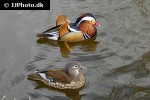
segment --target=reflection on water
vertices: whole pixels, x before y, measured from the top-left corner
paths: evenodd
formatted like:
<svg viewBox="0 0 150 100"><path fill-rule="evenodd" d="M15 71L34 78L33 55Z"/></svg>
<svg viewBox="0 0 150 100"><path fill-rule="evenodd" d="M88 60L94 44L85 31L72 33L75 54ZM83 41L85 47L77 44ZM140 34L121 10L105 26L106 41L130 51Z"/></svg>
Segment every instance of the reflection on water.
<svg viewBox="0 0 150 100"><path fill-rule="evenodd" d="M0 99L4 96L6 96L6 100L12 100L16 97L16 100L28 100L29 96L33 100L70 100L70 98L80 100L146 100L150 100L150 38L150 5L150 0L51 0L51 10L47 11L0 11L1 16L0 17L0 33L1 31L0 38ZM27 74L31 73L34 69L46 69L49 67L54 66L63 67L63 65L71 61L79 61L88 68L86 74L87 79L89 82L89 84L81 90L73 92L69 91L62 92L58 92L43 85L40 86L43 88L38 88L34 90L35 86L34 82L30 81L26 79ZM75 43L69 43L47 40L49 39L37 39L36 34L42 32L55 24L55 20L58 14L62 13L66 15L73 23L79 15L86 12L90 12L96 15L97 20L102 26L97 28L98 33L96 39L97 40L91 40Z"/></svg>
<svg viewBox="0 0 150 100"><path fill-rule="evenodd" d="M136 99L143 100L149 100L150 96L149 97L150 88L149 86L150 82L149 80L145 80L146 77L149 77L150 59L150 52L149 52L145 54L140 58L140 59L133 62L133 63L116 68L110 73L104 74L106 80L109 80L110 78L114 80L114 85L109 95L105 97L106 96L102 96L95 93L90 93L90 92L86 94L80 94L80 91L87 88L88 89L90 83L80 89L76 90L62 90L53 88L46 85L39 81L33 81L37 83L36 84L35 89L39 89L40 90L43 88L45 88L49 90L50 92L51 90L65 94L67 97L72 99L73 100L80 100L83 98L85 98L85 100L116 100L127 99L138 100ZM59 96L50 96L40 95L45 97L46 97L49 99L55 99L62 98L62 100L67 100L66 98ZM37 94L31 93L28 94L33 98L35 98ZM131 78L130 76L129 78L127 74L132 74ZM100 85L101 87L101 89L103 85L97 84L97 86ZM95 89L95 90L99 87L93 89ZM121 79L119 78L120 76L121 78ZM115 79L118 78L117 80ZM40 94L37 95L39 96ZM90 73L92 73L91 71ZM36 97L38 98L40 97Z"/></svg>
<svg viewBox="0 0 150 100"><path fill-rule="evenodd" d="M115 69L114 74L114 75L118 75L117 76L121 74L130 73L132 73L134 77L134 78L138 78L136 79L146 77L149 73L149 69L148 68L150 64L150 52L149 52L145 54L144 54L140 60L137 60L132 63L133 64L125 65Z"/></svg>
<svg viewBox="0 0 150 100"><path fill-rule="evenodd" d="M40 44L47 44L61 48L60 49L60 51L63 57L69 57L69 55L73 49L73 47L78 46L80 46L80 49L85 52L92 52L96 51L97 45L99 42L95 41L96 37L95 35L92 39L79 42L67 42L59 41L51 40L47 38L41 38L37 40L37 43Z"/></svg>
<svg viewBox="0 0 150 100"><path fill-rule="evenodd" d="M112 91L109 97L109 100L119 100L123 99L140 100L149 100L150 98L150 94L149 96L150 91L150 87L149 86L150 82L149 77L150 63L150 51L142 56L140 60L137 60L131 64L123 66L120 67L115 69L113 73L111 73L112 77L116 78L121 76L121 79L118 79L117 82L120 83L124 84L125 85L121 85L119 84L113 87ZM128 76L125 74L132 74L133 77ZM147 76L148 78L146 78ZM129 84L128 82L129 80Z"/></svg>
<svg viewBox="0 0 150 100"><path fill-rule="evenodd" d="M148 70L143 62L144 61L138 60L132 63L133 64L123 66L116 69L115 68L115 72L114 73L119 75L120 72L122 74L127 73L133 73L134 77L137 78L141 78L147 76L149 74L149 70Z"/></svg>
<svg viewBox="0 0 150 100"><path fill-rule="evenodd" d="M112 93L110 95L108 99L111 100L149 100L150 99L149 95L150 89L150 87L140 87L132 85L133 86L122 85L124 86L116 86L112 89Z"/></svg>

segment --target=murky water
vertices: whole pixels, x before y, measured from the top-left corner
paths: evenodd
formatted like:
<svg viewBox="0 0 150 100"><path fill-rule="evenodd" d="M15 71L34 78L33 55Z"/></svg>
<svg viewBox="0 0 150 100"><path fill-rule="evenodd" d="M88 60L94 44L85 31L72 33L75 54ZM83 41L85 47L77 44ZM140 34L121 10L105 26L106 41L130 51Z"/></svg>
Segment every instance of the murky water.
<svg viewBox="0 0 150 100"><path fill-rule="evenodd" d="M150 68L150 1L148 0L69 0L60 0L62 1L55 0L51 0L51 10L43 11L0 11L0 34L0 98L6 95L6 100L13 100L14 97L17 100L27 100L29 97L33 100L71 100L69 99L78 100L150 100L150 76L149 72ZM98 34L96 40L92 40L83 42L75 43L68 44L68 46L62 42L56 42L45 39L41 40L36 37L36 34L45 30L54 25L56 16L61 13L66 14L71 21L75 21L77 17L81 14L87 12L91 12L97 17L97 21L101 22L101 27L98 27ZM57 67L62 68L68 61L77 61L81 63L88 68L86 72L86 77L88 81L83 89L79 90L71 91L70 90L64 91L56 90L45 86L41 83L36 83L32 81L27 80L27 74L31 73L36 69L42 69L46 68Z"/></svg>

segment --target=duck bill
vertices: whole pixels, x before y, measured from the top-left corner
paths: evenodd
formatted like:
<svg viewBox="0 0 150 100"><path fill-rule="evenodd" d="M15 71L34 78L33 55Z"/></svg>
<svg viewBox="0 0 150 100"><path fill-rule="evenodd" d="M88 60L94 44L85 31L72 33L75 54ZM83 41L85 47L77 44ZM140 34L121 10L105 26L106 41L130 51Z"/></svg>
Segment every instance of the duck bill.
<svg viewBox="0 0 150 100"><path fill-rule="evenodd" d="M99 26L101 25L97 22L93 25L98 26Z"/></svg>

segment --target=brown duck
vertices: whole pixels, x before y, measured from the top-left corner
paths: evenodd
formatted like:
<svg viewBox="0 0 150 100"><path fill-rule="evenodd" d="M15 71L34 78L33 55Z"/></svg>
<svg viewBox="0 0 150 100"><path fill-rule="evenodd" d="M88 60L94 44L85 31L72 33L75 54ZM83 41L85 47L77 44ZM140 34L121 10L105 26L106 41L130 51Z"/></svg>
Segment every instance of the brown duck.
<svg viewBox="0 0 150 100"><path fill-rule="evenodd" d="M81 65L82 64L75 62L71 62L73 63L69 63L64 67L66 68L58 68L54 69L42 70L43 71L36 70L36 72L32 74L28 75L28 79L34 80L36 81L40 81L51 87L52 87L60 89L78 89L84 86L84 85L86 81L84 74L83 75L80 71L81 69L85 69L87 68Z"/></svg>

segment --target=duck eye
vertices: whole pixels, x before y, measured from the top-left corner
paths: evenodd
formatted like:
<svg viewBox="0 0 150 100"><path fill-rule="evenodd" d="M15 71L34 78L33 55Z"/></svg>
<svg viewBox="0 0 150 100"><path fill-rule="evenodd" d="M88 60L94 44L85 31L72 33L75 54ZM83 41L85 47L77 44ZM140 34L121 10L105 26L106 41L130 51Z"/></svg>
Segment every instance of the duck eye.
<svg viewBox="0 0 150 100"><path fill-rule="evenodd" d="M75 65L74 68L78 68L78 65Z"/></svg>

